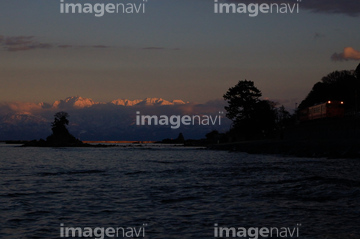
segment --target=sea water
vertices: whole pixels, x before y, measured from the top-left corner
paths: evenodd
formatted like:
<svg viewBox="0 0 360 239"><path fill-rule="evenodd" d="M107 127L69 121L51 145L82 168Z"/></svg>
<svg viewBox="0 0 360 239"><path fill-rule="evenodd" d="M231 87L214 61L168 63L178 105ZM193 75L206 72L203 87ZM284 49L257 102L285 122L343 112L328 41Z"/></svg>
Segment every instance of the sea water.
<svg viewBox="0 0 360 239"><path fill-rule="evenodd" d="M214 226L231 228L298 227L300 238L360 238L360 159L327 159L295 158L214 151L197 148L146 146L111 147L107 148L25 148L0 144L0 238L61 238L61 229L68 227L108 228L129 227L143 229L145 238L214 238Z"/></svg>

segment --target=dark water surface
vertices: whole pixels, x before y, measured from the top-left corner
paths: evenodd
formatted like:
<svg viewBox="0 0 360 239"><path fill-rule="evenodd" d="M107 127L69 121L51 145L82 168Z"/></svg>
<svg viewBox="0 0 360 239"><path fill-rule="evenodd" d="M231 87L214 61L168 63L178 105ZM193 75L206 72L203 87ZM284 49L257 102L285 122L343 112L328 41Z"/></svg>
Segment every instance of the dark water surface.
<svg viewBox="0 0 360 239"><path fill-rule="evenodd" d="M164 148L160 147L148 148L23 148L0 145L0 238L60 238L60 224L75 227L139 227L145 224L146 238L214 238L214 223L228 227L294 227L301 222L299 238L360 238L360 160L348 159L339 160L292 158L234 153L186 148Z"/></svg>

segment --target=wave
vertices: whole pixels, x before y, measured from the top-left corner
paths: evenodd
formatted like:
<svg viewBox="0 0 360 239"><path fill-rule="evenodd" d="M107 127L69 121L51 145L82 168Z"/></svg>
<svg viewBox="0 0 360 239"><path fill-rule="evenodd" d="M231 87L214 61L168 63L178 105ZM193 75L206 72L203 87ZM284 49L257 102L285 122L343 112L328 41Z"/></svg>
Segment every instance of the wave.
<svg viewBox="0 0 360 239"><path fill-rule="evenodd" d="M45 172L37 173L37 175L42 176L52 176L65 175L69 175L86 174L93 174L104 173L107 171L103 170L76 170L74 171L70 171L52 172Z"/></svg>

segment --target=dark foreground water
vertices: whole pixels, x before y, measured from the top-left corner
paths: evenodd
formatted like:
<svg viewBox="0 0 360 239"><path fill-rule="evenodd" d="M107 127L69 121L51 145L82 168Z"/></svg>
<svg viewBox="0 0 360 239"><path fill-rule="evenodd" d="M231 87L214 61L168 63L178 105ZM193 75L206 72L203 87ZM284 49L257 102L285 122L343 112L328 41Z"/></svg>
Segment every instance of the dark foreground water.
<svg viewBox="0 0 360 239"><path fill-rule="evenodd" d="M360 238L360 160L348 159L341 160L289 158L183 148L65 148L58 149L48 148L23 148L0 145L0 238L60 238L60 223L67 227L144 227L146 238L214 238L214 224L225 227L295 227L299 224L300 238Z"/></svg>

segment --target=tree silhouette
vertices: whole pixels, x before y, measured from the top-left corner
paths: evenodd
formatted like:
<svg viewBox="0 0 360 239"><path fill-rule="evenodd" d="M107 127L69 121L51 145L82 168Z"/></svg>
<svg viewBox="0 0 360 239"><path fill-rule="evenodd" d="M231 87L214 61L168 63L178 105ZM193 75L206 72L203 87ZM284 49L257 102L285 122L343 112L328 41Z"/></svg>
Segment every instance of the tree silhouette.
<svg viewBox="0 0 360 239"><path fill-rule="evenodd" d="M283 105L277 109L277 123L281 126L286 124L291 118L291 114L287 111Z"/></svg>
<svg viewBox="0 0 360 239"><path fill-rule="evenodd" d="M354 73L355 77L360 80L360 64L359 64L356 69Z"/></svg>
<svg viewBox="0 0 360 239"><path fill-rule="evenodd" d="M233 121L235 125L242 121L250 119L255 106L260 100L259 99L262 95L261 91L254 86L254 82L245 80L243 81L239 81L238 84L233 87L229 88L226 94L223 96L226 101L227 99L228 105L224 108L227 112L226 116Z"/></svg>
<svg viewBox="0 0 360 239"><path fill-rule="evenodd" d="M65 112L59 112L54 115L54 120L52 124L52 131L53 133L49 136L47 138L46 142L50 145L55 147L60 146L77 146L82 145L82 142L78 140L72 135L71 135L66 127L69 123L69 119L68 121L69 114Z"/></svg>
<svg viewBox="0 0 360 239"><path fill-rule="evenodd" d="M301 103L299 106L299 109L303 109L312 106L316 104L323 103L332 100L343 101L346 109L350 110L354 110L359 103L359 99L358 95L360 84L360 63L355 71L337 71L333 72L322 78L320 82L317 82L307 96Z"/></svg>
<svg viewBox="0 0 360 239"><path fill-rule="evenodd" d="M62 112L64 111L60 112L59 112L54 115L54 121L52 124L52 130L54 135L59 134L67 134L68 132L67 128L65 126L69 124L69 120L67 119L69 116L70 115L66 112Z"/></svg>
<svg viewBox="0 0 360 239"><path fill-rule="evenodd" d="M235 134L235 137L240 137L248 139L262 137L269 134L269 132L274 130L275 126L276 116L275 103L270 101L259 99L262 95L261 91L254 86L254 82L245 80L243 81L239 81L238 84L228 90L224 97L228 104L225 108L227 112L226 116L233 121L231 132Z"/></svg>
<svg viewBox="0 0 360 239"><path fill-rule="evenodd" d="M176 143L184 143L185 141L184 137L182 133L179 133L178 137L177 138L176 140L175 138Z"/></svg>
<svg viewBox="0 0 360 239"><path fill-rule="evenodd" d="M280 139L283 139L284 137L284 131L286 127L286 126L291 125L291 114L287 111L283 105L277 109L276 112L276 121L277 129L279 132Z"/></svg>

